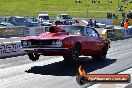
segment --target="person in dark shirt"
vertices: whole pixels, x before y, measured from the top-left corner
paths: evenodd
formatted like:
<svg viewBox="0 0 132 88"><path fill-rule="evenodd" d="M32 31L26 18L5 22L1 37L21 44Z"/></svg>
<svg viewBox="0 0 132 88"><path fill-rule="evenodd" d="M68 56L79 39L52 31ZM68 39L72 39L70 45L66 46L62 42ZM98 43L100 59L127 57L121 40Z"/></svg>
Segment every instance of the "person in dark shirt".
<svg viewBox="0 0 132 88"><path fill-rule="evenodd" d="M93 22L91 18L90 18L88 23L90 24L88 25L92 27L93 26Z"/></svg>
<svg viewBox="0 0 132 88"><path fill-rule="evenodd" d="M121 23L121 27L124 27L124 18Z"/></svg>

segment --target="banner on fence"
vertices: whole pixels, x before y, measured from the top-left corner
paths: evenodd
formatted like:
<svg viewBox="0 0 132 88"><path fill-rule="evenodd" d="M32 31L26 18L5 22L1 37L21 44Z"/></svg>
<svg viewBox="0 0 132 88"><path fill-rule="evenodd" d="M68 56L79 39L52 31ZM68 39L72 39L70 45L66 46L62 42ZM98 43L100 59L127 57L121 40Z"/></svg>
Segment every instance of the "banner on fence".
<svg viewBox="0 0 132 88"><path fill-rule="evenodd" d="M111 30L107 30L107 38L111 39L115 39L115 32L112 28Z"/></svg>
<svg viewBox="0 0 132 88"><path fill-rule="evenodd" d="M15 42L17 43L6 43L0 44L0 57L1 57L11 56L18 55L26 53L22 50L21 49L21 43L19 42Z"/></svg>
<svg viewBox="0 0 132 88"><path fill-rule="evenodd" d="M129 34L131 38L132 36L132 28L128 28Z"/></svg>
<svg viewBox="0 0 132 88"><path fill-rule="evenodd" d="M8 27L0 28L0 37L6 37L4 38L9 37L21 37L29 35L29 31L28 28L24 27L17 27L13 26L15 27L6 28Z"/></svg>
<svg viewBox="0 0 132 88"><path fill-rule="evenodd" d="M108 38L112 40L118 39L122 39L132 37L132 28L125 29L123 28L121 29L107 29L101 30L103 31L99 34L102 36Z"/></svg>
<svg viewBox="0 0 132 88"><path fill-rule="evenodd" d="M115 38L117 39L121 39L122 37L122 29L114 29L115 31Z"/></svg>
<svg viewBox="0 0 132 88"><path fill-rule="evenodd" d="M44 26L40 27L28 27L29 29L29 35L32 36L36 36L43 33L48 32L49 27L47 26Z"/></svg>
<svg viewBox="0 0 132 88"><path fill-rule="evenodd" d="M48 32L49 27L48 26L36 27L21 27L13 26L15 27L8 28L6 27L0 28L0 37L5 37L3 38L12 37L19 37L32 36L36 36L43 33Z"/></svg>
<svg viewBox="0 0 132 88"><path fill-rule="evenodd" d="M122 38L128 38L129 37L129 33L128 29L123 29L122 32Z"/></svg>

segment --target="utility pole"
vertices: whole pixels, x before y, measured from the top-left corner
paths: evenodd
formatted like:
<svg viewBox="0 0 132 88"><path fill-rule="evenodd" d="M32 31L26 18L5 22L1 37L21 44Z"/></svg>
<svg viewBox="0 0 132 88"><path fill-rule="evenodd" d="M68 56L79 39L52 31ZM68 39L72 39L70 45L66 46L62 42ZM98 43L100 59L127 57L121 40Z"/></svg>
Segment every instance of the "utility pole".
<svg viewBox="0 0 132 88"><path fill-rule="evenodd" d="M118 1L118 7L119 5L119 0Z"/></svg>

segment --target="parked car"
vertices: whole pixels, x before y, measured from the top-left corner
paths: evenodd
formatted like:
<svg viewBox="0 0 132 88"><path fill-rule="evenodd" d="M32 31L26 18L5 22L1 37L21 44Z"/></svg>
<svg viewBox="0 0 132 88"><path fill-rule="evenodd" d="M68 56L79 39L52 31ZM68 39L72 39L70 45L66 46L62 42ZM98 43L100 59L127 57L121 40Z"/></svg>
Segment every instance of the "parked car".
<svg viewBox="0 0 132 88"><path fill-rule="evenodd" d="M42 26L45 25L43 26L47 25L45 26L50 25L52 24L48 14L46 13L42 13L38 14L38 20L39 22Z"/></svg>
<svg viewBox="0 0 132 88"><path fill-rule="evenodd" d="M60 14L58 15L57 15L55 24L58 25L58 24L65 25L72 25L72 18L67 14Z"/></svg>
<svg viewBox="0 0 132 88"><path fill-rule="evenodd" d="M8 22L16 26L27 26L27 27L31 25L32 25L33 21L31 18L27 17L25 17L13 16L14 17L10 17L8 20Z"/></svg>
<svg viewBox="0 0 132 88"><path fill-rule="evenodd" d="M43 33L38 36L30 36L26 37L21 41L22 47L23 50L28 53L29 59L33 61L34 61L38 60L40 55L50 55L48 56L55 55L60 55L64 57L64 61L68 62L70 61L74 62L79 60L79 56L81 55L88 56L93 56L91 57L95 60L105 60L107 52L110 47L110 40L109 40L106 38L101 37L97 31L93 28L87 27L88 26L70 25L62 25L60 26L52 26L49 28L49 32Z"/></svg>
<svg viewBox="0 0 132 88"><path fill-rule="evenodd" d="M15 26L13 24L6 22L2 22L1 21L0 26L8 26L6 27Z"/></svg>

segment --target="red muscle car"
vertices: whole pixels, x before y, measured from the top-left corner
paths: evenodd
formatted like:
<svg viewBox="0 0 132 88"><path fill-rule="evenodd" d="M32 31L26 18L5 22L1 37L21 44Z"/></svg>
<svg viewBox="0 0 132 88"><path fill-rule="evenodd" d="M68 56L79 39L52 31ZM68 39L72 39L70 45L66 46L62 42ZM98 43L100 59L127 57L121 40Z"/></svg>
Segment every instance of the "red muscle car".
<svg viewBox="0 0 132 88"><path fill-rule="evenodd" d="M40 55L50 55L48 56L55 55L60 55L64 57L64 61L78 61L80 55L89 56L93 56L91 57L95 60L105 60L107 52L110 47L110 40L109 40L106 38L101 37L95 29L90 27L85 26L73 25L62 25L60 26L52 26L49 28L49 32L43 33L38 36L31 36L25 37L21 42L22 48L26 53L27 51L30 60L34 61L38 60Z"/></svg>

